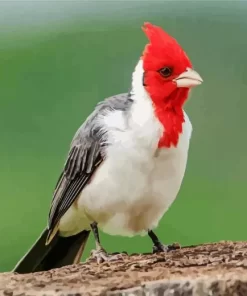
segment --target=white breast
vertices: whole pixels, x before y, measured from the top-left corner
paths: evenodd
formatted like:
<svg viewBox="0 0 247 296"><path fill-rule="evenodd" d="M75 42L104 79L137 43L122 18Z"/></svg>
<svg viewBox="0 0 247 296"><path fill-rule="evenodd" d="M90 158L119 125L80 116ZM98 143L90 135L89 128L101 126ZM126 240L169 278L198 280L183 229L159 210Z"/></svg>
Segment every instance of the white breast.
<svg viewBox="0 0 247 296"><path fill-rule="evenodd" d="M110 145L106 152L106 159L98 169L90 183L82 192L78 201L79 216L83 217L87 216L89 220L98 222L100 228L107 233L121 235L130 236L142 233L157 226L160 219L176 197L178 192L185 172L191 129L190 121L186 115L182 133L177 147L157 150L157 144L164 129L154 115L153 108L150 100L143 101L141 110L138 101L134 106L132 114L127 125L123 114L121 115L118 111L109 114L104 120L104 124L108 130Z"/></svg>

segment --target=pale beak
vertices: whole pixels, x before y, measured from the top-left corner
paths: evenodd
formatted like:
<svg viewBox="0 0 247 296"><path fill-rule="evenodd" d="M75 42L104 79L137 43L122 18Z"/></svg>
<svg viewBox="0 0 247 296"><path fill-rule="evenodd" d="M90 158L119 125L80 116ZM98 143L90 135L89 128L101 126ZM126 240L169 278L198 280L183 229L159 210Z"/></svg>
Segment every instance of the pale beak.
<svg viewBox="0 0 247 296"><path fill-rule="evenodd" d="M181 74L175 79L172 81L176 82L178 88L184 87L186 88L190 88L201 84L203 81L200 75L195 71L189 68L187 68L186 71Z"/></svg>

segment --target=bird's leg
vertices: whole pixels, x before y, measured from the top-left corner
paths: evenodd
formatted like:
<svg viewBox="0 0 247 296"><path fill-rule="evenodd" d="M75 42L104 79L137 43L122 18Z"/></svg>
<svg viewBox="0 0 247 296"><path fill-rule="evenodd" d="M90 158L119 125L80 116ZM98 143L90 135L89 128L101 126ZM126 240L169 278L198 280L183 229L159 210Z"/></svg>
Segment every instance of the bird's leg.
<svg viewBox="0 0 247 296"><path fill-rule="evenodd" d="M93 233L95 240L96 246L96 250L104 250L102 246L101 245L99 235L98 227L96 222L94 222L90 225L93 232Z"/></svg>
<svg viewBox="0 0 247 296"><path fill-rule="evenodd" d="M98 227L96 222L94 222L90 225L94 236L96 245L96 249L91 252L91 256L97 260L97 263L101 263L105 261L110 261L122 259L118 256L120 255L111 255L106 252L102 246L100 242Z"/></svg>
<svg viewBox="0 0 247 296"><path fill-rule="evenodd" d="M148 234L151 239L152 239L153 245L153 253L163 252L167 252L173 250L179 249L181 247L177 244L171 245L165 245L162 243L160 241L156 235L152 230L148 230Z"/></svg>

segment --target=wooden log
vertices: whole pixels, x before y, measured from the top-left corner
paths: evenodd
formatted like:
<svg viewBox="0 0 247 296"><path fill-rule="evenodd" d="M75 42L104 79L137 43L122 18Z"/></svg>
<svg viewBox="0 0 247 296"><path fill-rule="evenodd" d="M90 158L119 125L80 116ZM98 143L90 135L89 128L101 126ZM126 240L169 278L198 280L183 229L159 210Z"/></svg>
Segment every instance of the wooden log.
<svg viewBox="0 0 247 296"><path fill-rule="evenodd" d="M224 242L185 247L179 250L173 251L166 254L141 254L123 255L122 260L108 263L106 262L99 265L91 259L84 263L69 266L44 272L30 274L20 275L8 272L0 274L0 294L7 296L30 296L34 295L59 296L100 295L135 296L153 295L176 296L221 296L225 295L234 296L247 296L247 242L236 242L226 241Z"/></svg>

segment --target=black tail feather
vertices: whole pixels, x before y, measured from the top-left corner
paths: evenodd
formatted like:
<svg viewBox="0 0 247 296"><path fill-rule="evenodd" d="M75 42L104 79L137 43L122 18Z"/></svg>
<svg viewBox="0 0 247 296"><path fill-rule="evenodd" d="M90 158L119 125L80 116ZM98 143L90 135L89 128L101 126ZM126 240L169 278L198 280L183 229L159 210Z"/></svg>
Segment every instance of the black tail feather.
<svg viewBox="0 0 247 296"><path fill-rule="evenodd" d="M61 237L58 235L55 236L49 245L45 245L48 232L46 228L42 233L38 239L27 253L18 263L14 268L13 272L22 273L26 273L42 271L46 271L55 268L57 268L79 262L82 253L87 241L90 231L85 230L73 236L67 237Z"/></svg>

